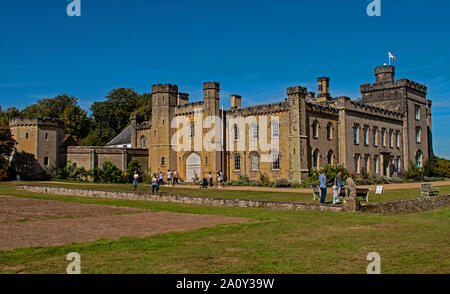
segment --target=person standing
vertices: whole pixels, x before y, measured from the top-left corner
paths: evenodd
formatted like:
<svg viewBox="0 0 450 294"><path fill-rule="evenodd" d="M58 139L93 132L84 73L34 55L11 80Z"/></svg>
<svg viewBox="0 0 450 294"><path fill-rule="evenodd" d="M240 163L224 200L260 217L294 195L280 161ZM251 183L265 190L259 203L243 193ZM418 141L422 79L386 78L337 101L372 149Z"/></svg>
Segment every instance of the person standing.
<svg viewBox="0 0 450 294"><path fill-rule="evenodd" d="M337 188L337 193L338 197L339 197L341 190L342 186L343 187L342 177L342 173L343 172L339 171L335 178L335 182L334 184Z"/></svg>
<svg viewBox="0 0 450 294"><path fill-rule="evenodd" d="M136 190L138 185L139 175L137 170L135 170L133 176L133 186L134 190Z"/></svg>
<svg viewBox="0 0 450 294"><path fill-rule="evenodd" d="M168 170L167 173L167 186L170 186L172 183L172 171Z"/></svg>
<svg viewBox="0 0 450 294"><path fill-rule="evenodd" d="M327 176L326 178L327 173L325 170L319 177L320 187L321 195L320 202L321 204L325 204L327 193L327 181L328 183Z"/></svg>
<svg viewBox="0 0 450 294"><path fill-rule="evenodd" d="M159 181L156 174L153 174L152 181L152 194L155 194L155 189L157 194L159 191Z"/></svg>
<svg viewBox="0 0 450 294"><path fill-rule="evenodd" d="M164 184L163 179L163 174L160 170L159 177L159 184L158 182L159 186L160 186Z"/></svg>
<svg viewBox="0 0 450 294"><path fill-rule="evenodd" d="M208 175L208 178L209 186L212 187L214 186L213 179L213 175L212 177L211 171Z"/></svg>
<svg viewBox="0 0 450 294"><path fill-rule="evenodd" d="M173 173L173 184L171 185L175 186L175 184L179 184L178 179L178 174L176 170L174 170Z"/></svg>

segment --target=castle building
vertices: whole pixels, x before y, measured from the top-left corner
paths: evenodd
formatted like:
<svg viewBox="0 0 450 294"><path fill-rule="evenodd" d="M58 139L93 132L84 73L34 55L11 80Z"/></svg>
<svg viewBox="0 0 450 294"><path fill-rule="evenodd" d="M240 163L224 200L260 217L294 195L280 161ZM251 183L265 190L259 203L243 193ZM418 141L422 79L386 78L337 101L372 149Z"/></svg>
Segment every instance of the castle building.
<svg viewBox="0 0 450 294"><path fill-rule="evenodd" d="M287 97L275 103L242 107L242 96L231 95L231 108L226 110L220 108L220 85L216 82L205 82L203 86L203 101L189 103L189 94L181 93L176 85L168 84L152 85L152 121L144 121L140 115L132 115L130 126L104 147L89 147L69 146L61 161L90 169L99 166L106 161L115 163L124 170L132 158L140 161L146 174L177 170L180 178L189 181L222 171L228 180L236 180L243 176L257 181L263 173L271 180L286 179L292 182L301 182L309 176L310 169L320 169L326 165L341 164L356 175L366 173L388 177L404 172L411 160L421 166L425 159L432 156L431 131L431 101L426 98L427 87L406 79L395 80L395 67L383 65L375 68L375 83L360 85L362 98L354 101L347 97L332 97L330 93L330 80L327 76L318 78L318 95L300 86L289 87L286 92ZM16 120L10 126L18 125Z"/></svg>

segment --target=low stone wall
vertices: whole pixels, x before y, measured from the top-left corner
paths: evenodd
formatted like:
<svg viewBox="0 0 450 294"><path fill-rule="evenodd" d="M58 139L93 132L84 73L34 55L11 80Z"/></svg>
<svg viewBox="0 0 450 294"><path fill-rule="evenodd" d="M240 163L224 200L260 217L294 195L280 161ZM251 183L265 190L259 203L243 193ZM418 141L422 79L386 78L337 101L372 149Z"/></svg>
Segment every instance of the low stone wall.
<svg viewBox="0 0 450 294"><path fill-rule="evenodd" d="M369 204L363 204L360 211L364 213L372 213L395 214L403 214L417 212L421 212L436 209L441 207L450 206L450 195L439 195L441 196L427 197L423 197L414 199L385 202Z"/></svg>
<svg viewBox="0 0 450 294"><path fill-rule="evenodd" d="M317 204L309 204L282 202L252 200L232 199L225 199L201 197L195 197L175 195L155 195L139 192L111 191L71 188L47 186L23 185L14 186L18 189L34 192L57 195L63 195L83 197L122 199L127 200L141 200L159 202L164 202L188 204L203 205L229 207L256 208L264 208L280 210L297 211L311 210L330 211L342 211L342 207L330 205L324 206Z"/></svg>

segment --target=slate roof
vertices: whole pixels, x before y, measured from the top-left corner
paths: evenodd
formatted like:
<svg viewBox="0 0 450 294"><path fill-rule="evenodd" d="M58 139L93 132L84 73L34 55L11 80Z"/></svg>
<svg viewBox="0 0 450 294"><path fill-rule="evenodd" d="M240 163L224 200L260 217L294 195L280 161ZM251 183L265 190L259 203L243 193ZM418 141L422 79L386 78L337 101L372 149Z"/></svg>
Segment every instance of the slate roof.
<svg viewBox="0 0 450 294"><path fill-rule="evenodd" d="M107 146L111 146L122 145L131 144L131 133L132 129L130 124L126 129L119 134L109 142L105 145Z"/></svg>

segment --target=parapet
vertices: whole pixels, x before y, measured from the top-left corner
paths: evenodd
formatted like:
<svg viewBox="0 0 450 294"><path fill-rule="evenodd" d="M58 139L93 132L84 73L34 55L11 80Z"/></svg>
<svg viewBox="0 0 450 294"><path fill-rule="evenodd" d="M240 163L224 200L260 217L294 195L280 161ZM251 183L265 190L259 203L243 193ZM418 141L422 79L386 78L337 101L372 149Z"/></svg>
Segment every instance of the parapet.
<svg viewBox="0 0 450 294"><path fill-rule="evenodd" d="M204 90L211 89L220 90L220 83L218 82L204 82L203 84L203 88Z"/></svg>
<svg viewBox="0 0 450 294"><path fill-rule="evenodd" d="M64 128L64 124L63 121L57 118L43 117L25 117L23 118L17 117L9 120L9 125L10 127L19 126L34 126L43 125L55 127L60 128Z"/></svg>
<svg viewBox="0 0 450 294"><path fill-rule="evenodd" d="M293 86L295 87L291 87L287 88L287 94L288 96L295 95L306 95L307 93L307 88L299 86Z"/></svg>
<svg viewBox="0 0 450 294"><path fill-rule="evenodd" d="M178 93L178 86L173 84L156 84L152 86L152 94L159 93Z"/></svg>

